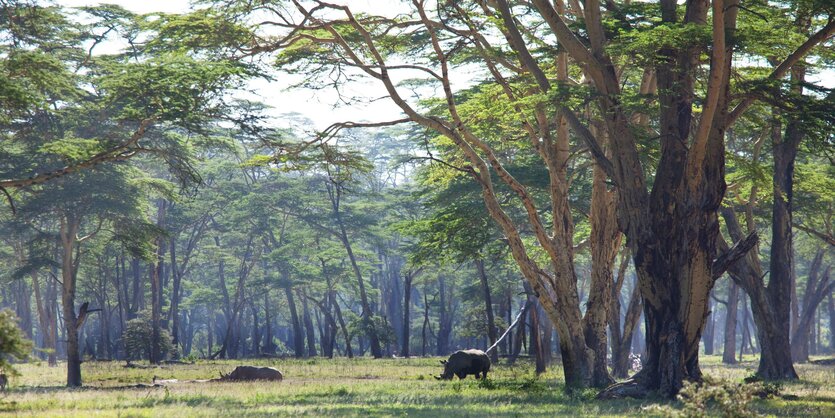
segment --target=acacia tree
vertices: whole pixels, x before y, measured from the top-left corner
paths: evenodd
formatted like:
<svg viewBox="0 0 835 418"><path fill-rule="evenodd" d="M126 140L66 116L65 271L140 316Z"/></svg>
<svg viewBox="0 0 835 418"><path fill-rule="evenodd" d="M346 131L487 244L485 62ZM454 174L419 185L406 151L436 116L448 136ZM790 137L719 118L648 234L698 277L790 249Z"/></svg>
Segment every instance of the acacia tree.
<svg viewBox="0 0 835 418"><path fill-rule="evenodd" d="M643 369L635 379L608 392L613 395L640 395L650 388L668 396L677 393L685 380L700 380L698 348L714 280L731 264L755 244L752 235L721 255L717 253L718 211L724 192L725 131L757 98L746 91L731 111L731 83L739 9L737 0L689 1L681 8L675 0L662 0L659 6L606 4L604 9L599 1L570 2L570 7L544 0L432 3L414 0L406 14L395 19L354 13L350 7L318 1L294 1L288 9L264 5L258 12L277 13L282 17L263 24L288 30L286 37L261 38L256 51L282 51L281 63L312 64L295 69L367 75L379 82L406 117L393 123L411 121L440 133L457 147L459 157L450 165L472 176L481 185L485 206L508 240L514 258L559 331L567 386L581 387L592 383L594 356L583 330L572 257L564 171L567 146L566 124L581 139L617 190L619 223L628 240L643 297L646 322L647 355ZM488 86L495 86L495 100L521 130L499 125L501 139L528 137L530 148L549 169L550 220L544 220L528 189L508 171L502 159L514 154L500 153L485 131L477 130L463 105L467 98L457 96L449 75L458 62L481 66L490 77ZM642 87L626 81L636 70L617 65L621 57L611 55L626 44L634 44L627 56L651 72L658 89L644 113L651 112L652 130L636 129L634 101ZM444 114L425 113L409 101L397 73L421 74L443 91ZM500 182L515 192L539 247L548 254L552 275L530 256L531 245L520 237L521 226L511 218L494 191ZM560 56L553 47L553 37L588 84L586 105L592 105L591 123L600 127L600 135L594 135L576 111L578 94L560 94L577 87L563 73ZM780 80L792 65L831 34L835 24L830 21L772 67L768 79ZM641 157L645 149L652 148L658 160L654 167ZM600 136L608 136L611 157L607 157ZM342 128L377 124L338 124L329 133ZM603 18L615 22L617 30L607 30Z"/></svg>
<svg viewBox="0 0 835 418"><path fill-rule="evenodd" d="M0 120L4 153L0 186L4 190L14 187L18 194L27 193L26 203L41 202L42 206L58 208L47 212L59 215L60 226L64 321L68 340L68 386L81 386L80 361L76 337L80 323L74 302L80 232L97 230L95 226L84 227L85 212L106 205L112 197L95 189L108 187L105 179L92 179L84 171L108 177L114 169L111 164L143 154L162 160L181 183L194 181L191 139L185 133L208 139L209 120L222 115L233 113L228 105L217 99L247 73L243 66L204 55L197 59L179 50L160 47L161 42L147 42L166 19L147 19L114 6L84 9L91 22L80 26L66 19L60 9L27 2L3 3L3 30L11 41L3 46L2 69L8 76L2 100L10 104ZM133 46L126 52L107 55L96 54L95 46L114 36ZM48 182L73 177L59 185L52 187ZM157 336L159 314L155 315L154 328ZM86 190L81 183L98 185Z"/></svg>

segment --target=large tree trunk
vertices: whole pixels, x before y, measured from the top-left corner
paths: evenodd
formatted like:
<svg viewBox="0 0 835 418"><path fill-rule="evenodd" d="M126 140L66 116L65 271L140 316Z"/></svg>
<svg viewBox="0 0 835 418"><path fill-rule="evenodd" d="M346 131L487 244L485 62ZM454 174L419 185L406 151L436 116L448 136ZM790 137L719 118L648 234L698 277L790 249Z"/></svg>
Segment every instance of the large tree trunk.
<svg viewBox="0 0 835 418"><path fill-rule="evenodd" d="M591 283L589 297L583 322L586 345L594 351L594 359L592 385L596 387L605 387L615 382L607 369L607 323L609 319L609 312L612 308L612 289L614 278L613 273L615 260L620 246L620 231L617 224L616 205L616 191L607 189L606 175L602 168L595 164L593 170L593 179L590 216L591 230L590 243L592 260Z"/></svg>
<svg viewBox="0 0 835 418"><path fill-rule="evenodd" d="M67 387L78 387L82 386L81 365L81 354L79 350L79 337L78 332L81 324L78 320L75 310L76 276L78 266L77 243L77 237L80 221L72 216L61 216L60 235L62 247L62 256L61 260L62 272L62 297L63 315L67 345Z"/></svg>
<svg viewBox="0 0 835 418"><path fill-rule="evenodd" d="M485 269L483 260L479 258L474 261L478 272L484 296L485 309L487 325L487 332L489 344L488 347L492 347L496 342L498 337L495 322L492 300L488 278ZM489 353L494 364L498 363L498 351L494 349Z"/></svg>

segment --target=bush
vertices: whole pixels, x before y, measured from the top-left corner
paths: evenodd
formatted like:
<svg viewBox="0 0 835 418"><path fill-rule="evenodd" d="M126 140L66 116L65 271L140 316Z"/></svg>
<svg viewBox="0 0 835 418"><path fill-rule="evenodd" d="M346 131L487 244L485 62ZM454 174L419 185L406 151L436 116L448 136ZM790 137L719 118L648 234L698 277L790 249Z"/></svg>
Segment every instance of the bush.
<svg viewBox="0 0 835 418"><path fill-rule="evenodd" d="M128 360L139 360L146 359L150 360L151 352L152 328L150 316L147 312L143 312L140 316L127 322L126 327L122 337L126 352L126 356ZM160 350L163 358L171 356L176 353L176 348L173 344L169 332L164 329L160 329Z"/></svg>
<svg viewBox="0 0 835 418"><path fill-rule="evenodd" d="M369 336L373 334L377 334L376 335L381 345L391 344L396 342L396 335L394 330L385 318L376 315L371 317L367 324L359 315L352 319L348 325L349 332L353 335L357 335L359 334Z"/></svg>
<svg viewBox="0 0 835 418"><path fill-rule="evenodd" d="M694 418L699 417L720 416L728 418L755 417L759 415L750 409L750 404L757 394L762 393L764 389L762 384L756 383L752 384L736 383L706 378L700 383L685 382L677 398L682 404L682 410L677 410L667 406L654 408L666 416Z"/></svg>
<svg viewBox="0 0 835 418"><path fill-rule="evenodd" d="M11 364L12 361L27 359L33 347L32 342L25 338L24 334L17 325L17 317L12 311L5 309L0 312L0 372L8 374L18 374Z"/></svg>

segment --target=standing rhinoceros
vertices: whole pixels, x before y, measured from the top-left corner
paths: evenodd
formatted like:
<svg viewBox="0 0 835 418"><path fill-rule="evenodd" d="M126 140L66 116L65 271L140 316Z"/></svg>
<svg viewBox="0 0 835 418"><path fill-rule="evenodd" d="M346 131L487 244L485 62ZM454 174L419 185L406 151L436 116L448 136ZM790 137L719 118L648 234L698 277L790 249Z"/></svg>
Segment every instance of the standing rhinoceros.
<svg viewBox="0 0 835 418"><path fill-rule="evenodd" d="M466 350L460 350L452 354L448 360L442 360L441 363L444 364L444 372L435 379L451 380L454 375L459 377L459 379L463 379L468 375L475 375L476 378L486 379L488 371L490 370L491 362L487 354L483 351L476 349L470 349Z"/></svg>
<svg viewBox="0 0 835 418"><path fill-rule="evenodd" d="M279 381L283 379L282 373L275 368L267 367L239 366L230 373L226 375L222 375L221 380L239 381L254 380L264 380Z"/></svg>

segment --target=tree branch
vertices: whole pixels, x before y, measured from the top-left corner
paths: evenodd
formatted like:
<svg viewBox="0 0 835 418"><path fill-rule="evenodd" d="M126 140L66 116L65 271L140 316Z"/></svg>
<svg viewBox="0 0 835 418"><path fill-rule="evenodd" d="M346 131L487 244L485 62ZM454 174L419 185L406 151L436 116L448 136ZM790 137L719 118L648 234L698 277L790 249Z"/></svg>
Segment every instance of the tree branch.
<svg viewBox="0 0 835 418"><path fill-rule="evenodd" d="M758 242L758 237L757 232L753 231L746 236L746 237L735 244L716 259L713 263L711 267L713 278L716 279L720 277L729 267L747 254L751 249L755 247Z"/></svg>
<svg viewBox="0 0 835 418"><path fill-rule="evenodd" d="M129 147L135 144L143 137L147 130L155 120L155 118L148 118L141 121L138 127L129 140L118 146L95 155L87 160L52 171L34 175L25 179L10 179L0 181L0 188L18 188L43 183L49 180L63 176L84 169L90 168L102 163L106 162L123 160L134 155L133 153L125 154Z"/></svg>
<svg viewBox="0 0 835 418"><path fill-rule="evenodd" d="M830 18L827 24L817 32L810 37L793 52L773 70L766 80L776 80L781 78L788 72L790 68L805 56L814 47L825 40L835 32L835 19ZM728 115L726 121L726 126L731 126L756 100L755 96L748 94Z"/></svg>

